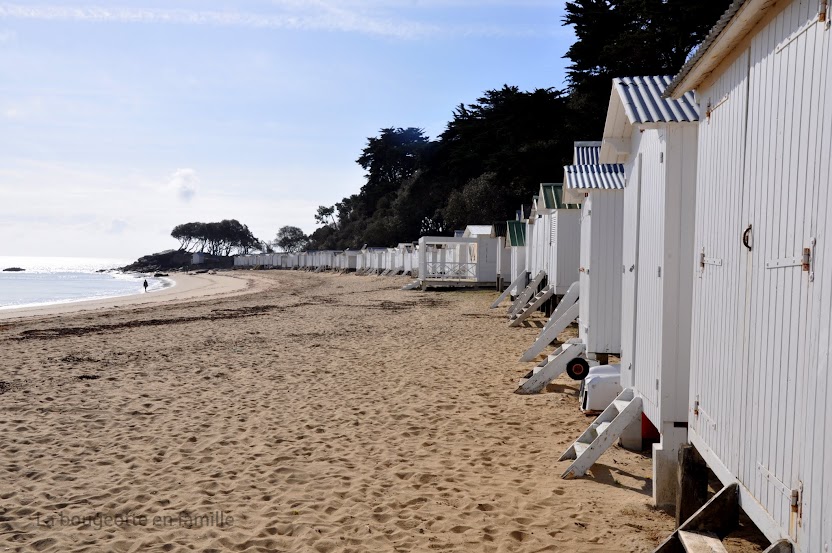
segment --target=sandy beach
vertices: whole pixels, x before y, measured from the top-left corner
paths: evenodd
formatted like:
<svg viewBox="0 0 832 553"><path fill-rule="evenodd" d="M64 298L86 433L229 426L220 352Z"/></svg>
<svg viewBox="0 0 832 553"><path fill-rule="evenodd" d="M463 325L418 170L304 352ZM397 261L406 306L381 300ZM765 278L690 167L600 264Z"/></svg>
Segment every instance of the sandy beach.
<svg viewBox="0 0 832 553"><path fill-rule="evenodd" d="M181 295L189 280L197 288L206 276L191 277L170 290L178 297L146 304L154 294L80 312L0 321L3 362L0 374L0 550L65 552L206 551L366 552L387 551L647 552L672 530L673 518L650 507L650 457L613 447L584 479L565 481L559 477L567 465L556 458L589 422L577 409L577 384L563 376L549 393L531 397L512 394L517 379L530 367L516 360L538 332L536 327L508 328L503 309L488 311L495 294L489 291L432 293L399 291L405 279L270 271L230 273L235 285L216 283L209 297Z"/></svg>

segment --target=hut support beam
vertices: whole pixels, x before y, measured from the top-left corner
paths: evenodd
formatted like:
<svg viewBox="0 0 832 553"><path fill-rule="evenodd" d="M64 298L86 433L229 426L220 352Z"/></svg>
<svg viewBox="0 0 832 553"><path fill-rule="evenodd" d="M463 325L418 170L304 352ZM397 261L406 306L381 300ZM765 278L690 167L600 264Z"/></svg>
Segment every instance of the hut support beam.
<svg viewBox="0 0 832 553"><path fill-rule="evenodd" d="M693 445L683 445L679 450L678 455L677 490L676 499L676 525L678 528L707 502L708 476L707 465Z"/></svg>

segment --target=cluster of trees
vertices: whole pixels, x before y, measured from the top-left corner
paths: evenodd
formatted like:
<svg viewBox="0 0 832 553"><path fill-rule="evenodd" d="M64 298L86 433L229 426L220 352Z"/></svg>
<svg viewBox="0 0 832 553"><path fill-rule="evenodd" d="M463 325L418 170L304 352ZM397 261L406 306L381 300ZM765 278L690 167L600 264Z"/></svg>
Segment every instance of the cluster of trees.
<svg viewBox="0 0 832 553"><path fill-rule="evenodd" d="M331 206L320 206L315 217L320 226L303 244L311 249L360 248L363 244L392 245L426 234L446 234L471 223L490 223L512 219L516 209L529 200L541 182L559 182L562 178L562 166L571 160L574 139L594 140L601 136L613 77L622 76L674 75L724 11L732 0L568 0L564 24L573 26L577 41L568 49L567 90L539 89L527 93L509 85L487 91L472 104L457 106L443 134L431 141L420 128L383 128L377 137L370 137L357 162L366 172L366 182L358 192Z"/></svg>
<svg viewBox="0 0 832 553"><path fill-rule="evenodd" d="M309 243L309 239L300 227L290 226L284 226L279 229L275 239L271 245L275 248L285 252L296 252L303 251Z"/></svg>
<svg viewBox="0 0 832 553"><path fill-rule="evenodd" d="M243 255L255 252L271 253L277 249L288 252L295 252L305 250L309 243L309 239L300 228L293 226L285 226L280 228L275 239L271 242L258 240L247 226L234 219L210 223L194 222L177 225L171 233L172 237L179 241L180 249L189 252L204 252L212 255L227 256L234 254L239 254Z"/></svg>
<svg viewBox="0 0 832 553"><path fill-rule="evenodd" d="M256 249L262 250L265 246L252 233L248 227L235 219L209 223L195 222L177 225L171 233L172 237L179 241L180 249L191 252L202 252L214 255L222 255L227 256L233 253L247 254Z"/></svg>

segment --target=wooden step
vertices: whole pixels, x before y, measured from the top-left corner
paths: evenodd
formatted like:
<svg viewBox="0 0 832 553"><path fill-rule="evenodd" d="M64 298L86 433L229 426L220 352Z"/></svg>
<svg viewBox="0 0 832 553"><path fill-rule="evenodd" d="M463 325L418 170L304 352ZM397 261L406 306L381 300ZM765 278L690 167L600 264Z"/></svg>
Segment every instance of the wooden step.
<svg viewBox="0 0 832 553"><path fill-rule="evenodd" d="M629 401L621 400L616 400L612 402L614 403L613 404L618 411L619 413L624 411L624 410L628 405L630 403Z"/></svg>
<svg viewBox="0 0 832 553"><path fill-rule="evenodd" d="M678 535L683 547L687 553L728 553L723 544L716 535L708 533L693 532L685 531L679 531Z"/></svg>

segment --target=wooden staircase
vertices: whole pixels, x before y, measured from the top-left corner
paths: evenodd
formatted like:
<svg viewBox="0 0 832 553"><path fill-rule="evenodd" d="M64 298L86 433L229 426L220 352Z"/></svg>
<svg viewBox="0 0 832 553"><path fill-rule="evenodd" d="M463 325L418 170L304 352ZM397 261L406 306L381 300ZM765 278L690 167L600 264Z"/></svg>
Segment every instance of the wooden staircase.
<svg viewBox="0 0 832 553"><path fill-rule="evenodd" d="M519 291L521 286L525 287L524 286L526 281L528 277L528 272L523 271L490 306L491 309L498 307L515 289Z"/></svg>
<svg viewBox="0 0 832 553"><path fill-rule="evenodd" d="M529 301L524 308L514 314L509 316L509 326L514 327L518 326L536 311L547 301L553 297L555 293L555 288L550 286L535 294Z"/></svg>
<svg viewBox="0 0 832 553"><path fill-rule="evenodd" d="M561 456L558 460L575 460L561 476L567 479L583 476L605 451L617 441L628 427L642 415L642 399L637 396L632 388L627 388L597 417L589 427Z"/></svg>
<svg viewBox="0 0 832 553"><path fill-rule="evenodd" d="M579 295L580 287L578 282L574 282L569 288L538 337L532 345L524 353L521 357L520 361L532 361L550 344L556 339L559 334L578 318L579 314Z"/></svg>
<svg viewBox="0 0 832 553"><path fill-rule="evenodd" d="M523 395L528 395L535 394L544 389L547 384L556 378L565 371L568 363L585 352L585 344L579 339L574 339L562 345L557 349L523 378L519 383L515 393Z"/></svg>
<svg viewBox="0 0 832 553"><path fill-rule="evenodd" d="M528 304L532 297L536 294L541 283L546 275L544 271L540 271L536 276L517 297L509 309L508 312L509 317L511 317L519 312Z"/></svg>

